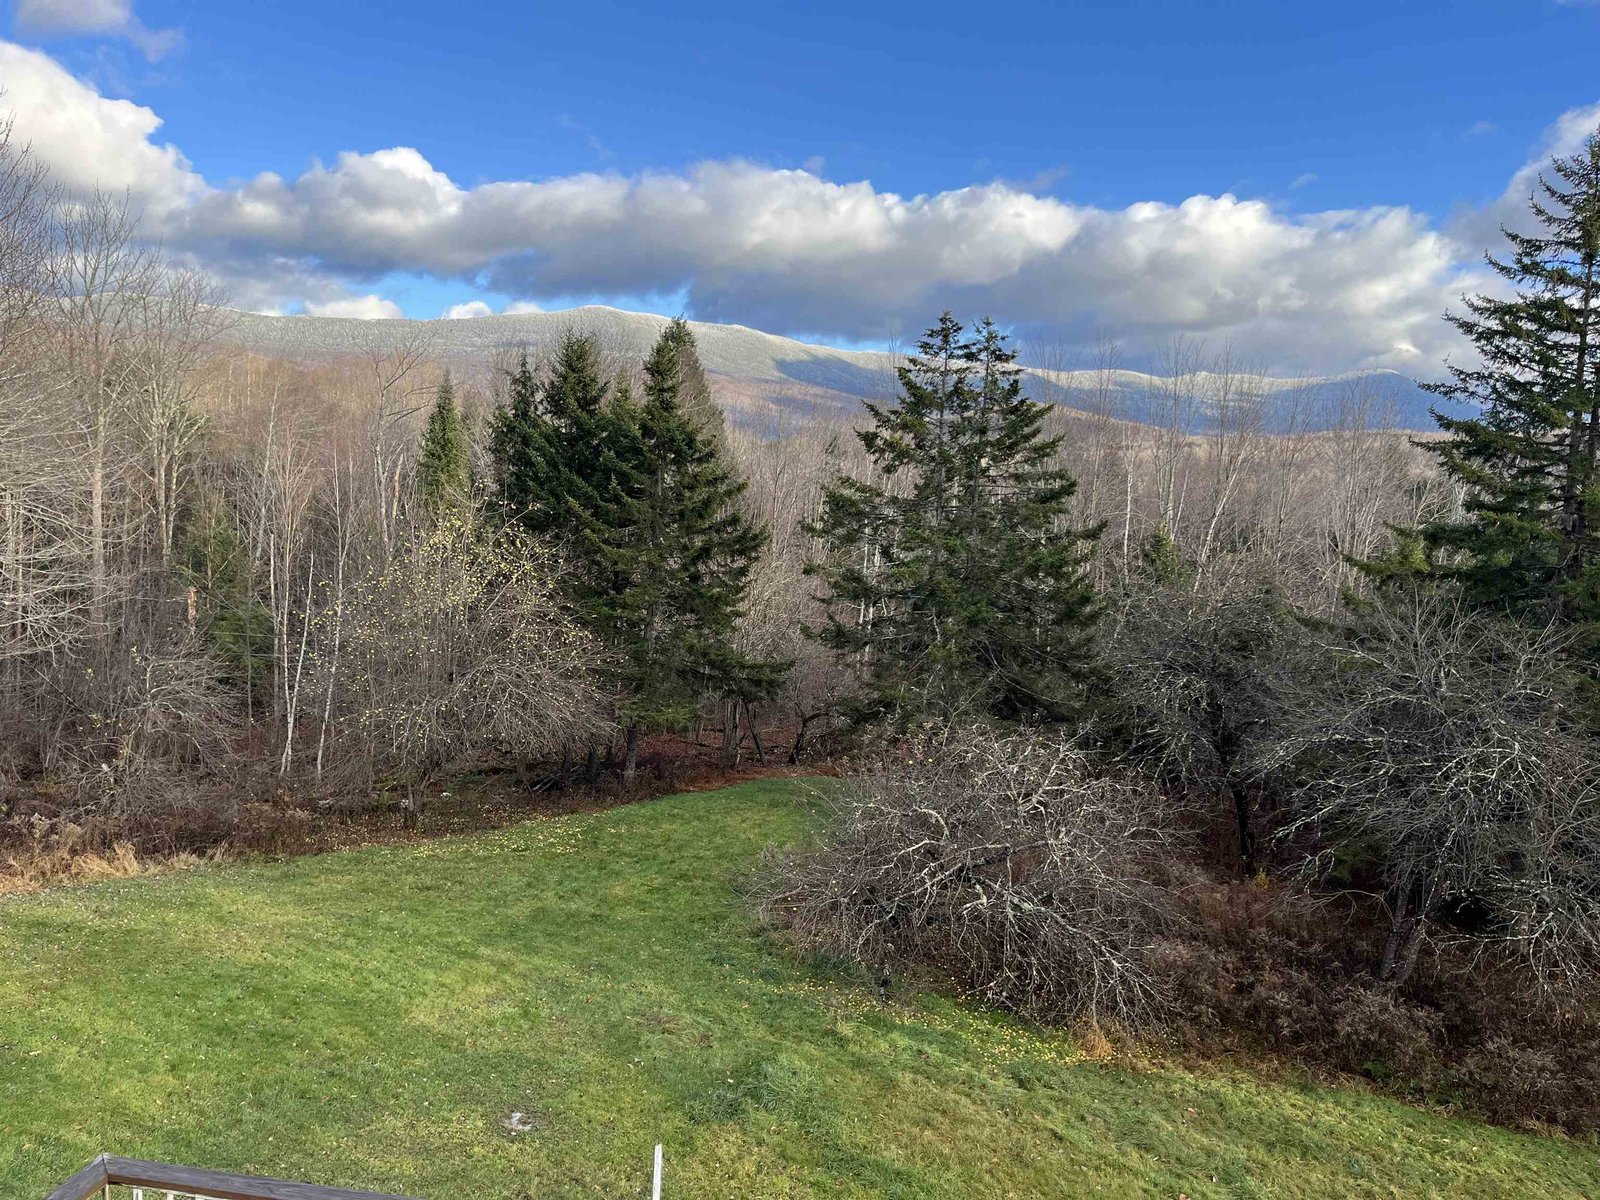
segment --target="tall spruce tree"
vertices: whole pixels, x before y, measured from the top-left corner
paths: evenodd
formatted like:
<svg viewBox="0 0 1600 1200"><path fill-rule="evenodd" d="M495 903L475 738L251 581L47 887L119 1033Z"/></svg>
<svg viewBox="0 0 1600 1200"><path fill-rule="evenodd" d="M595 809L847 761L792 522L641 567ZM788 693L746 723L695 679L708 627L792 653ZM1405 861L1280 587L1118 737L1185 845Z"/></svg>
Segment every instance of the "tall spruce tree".
<svg viewBox="0 0 1600 1200"><path fill-rule="evenodd" d="M506 403L494 411L491 429L491 452L499 495L505 518L531 525L543 519L542 490L545 432L546 420L540 409L540 386L524 352L507 378L508 394Z"/></svg>
<svg viewBox="0 0 1600 1200"><path fill-rule="evenodd" d="M692 330L681 316L669 322L661 336L679 357L680 406L701 433L721 445L725 432L725 420L721 410L714 401Z"/></svg>
<svg viewBox="0 0 1600 1200"><path fill-rule="evenodd" d="M928 717L977 716L1016 721L1057 720L1074 706L1085 670L1096 606L1083 566L1099 528L1074 528L1067 516L1076 481L1054 464L1059 441L1043 431L1048 407L1024 396L1015 353L990 321L981 322L972 336L947 312L918 344L917 355L899 369L900 395L892 406L866 405L874 424L857 435L886 483L840 476L825 489L821 511L811 531L829 551L807 570L823 582L830 615L815 637L855 659L867 697L861 716L909 722Z"/></svg>
<svg viewBox="0 0 1600 1200"><path fill-rule="evenodd" d="M537 534L562 544L570 552L582 549L575 538L607 490L604 456L610 417L606 402L609 389L596 345L591 337L569 331L562 337L542 387L524 357L509 379L510 403L496 414L494 445L502 496L509 514Z"/></svg>
<svg viewBox="0 0 1600 1200"><path fill-rule="evenodd" d="M602 571L588 603L596 629L619 656L619 709L625 731L624 778L633 778L641 731L685 724L702 696L732 692L748 694L775 686L783 666L749 659L736 650L732 636L746 596L751 569L767 538L741 507L745 485L725 463L714 440L700 428L685 404L681 349L668 328L645 363L642 403L621 395L610 405L612 438L603 455L610 475L608 495L586 524L586 535Z"/></svg>
<svg viewBox="0 0 1600 1200"><path fill-rule="evenodd" d="M467 437L456 403L452 381L447 371L436 391L435 403L427 422L419 446L416 473L417 494L426 509L436 512L467 497L470 483Z"/></svg>
<svg viewBox="0 0 1600 1200"><path fill-rule="evenodd" d="M1432 522L1419 530L1428 568L1459 582L1468 601L1514 613L1588 623L1600 620L1600 484L1596 471L1600 445L1600 281L1600 135L1597 131L1579 154L1554 160L1529 203L1538 233L1505 232L1511 256L1487 261L1510 286L1510 297L1481 294L1465 300L1465 312L1446 317L1477 347L1477 363L1451 369L1451 380L1429 386L1437 395L1481 406L1472 417L1434 416L1448 439L1428 446L1439 454L1444 470L1467 488L1464 512L1459 518ZM1392 575L1406 561L1421 565L1415 538L1402 544L1404 554L1374 565L1377 573Z"/></svg>

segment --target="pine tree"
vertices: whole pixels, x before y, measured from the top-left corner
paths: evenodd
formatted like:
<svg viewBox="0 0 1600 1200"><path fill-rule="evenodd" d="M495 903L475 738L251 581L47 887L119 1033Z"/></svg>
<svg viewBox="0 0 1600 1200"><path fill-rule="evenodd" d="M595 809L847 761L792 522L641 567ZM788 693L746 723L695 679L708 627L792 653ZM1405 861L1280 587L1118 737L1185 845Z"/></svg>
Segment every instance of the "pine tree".
<svg viewBox="0 0 1600 1200"><path fill-rule="evenodd" d="M494 452L506 514L564 549L564 596L608 650L627 747L624 775L632 778L641 732L684 724L706 694L726 694L749 700L770 694L781 678L784 665L751 660L735 651L732 639L753 564L766 538L741 509L743 486L721 453L720 424L687 324L675 320L664 330L645 365L644 401L636 402L626 375L608 383L593 339L572 333L563 338L542 387L524 359L510 379L510 402L496 416Z"/></svg>
<svg viewBox="0 0 1600 1200"><path fill-rule="evenodd" d="M1177 587L1192 583L1192 570L1165 524L1158 524L1142 541L1133 571L1142 586Z"/></svg>
<svg viewBox="0 0 1600 1200"><path fill-rule="evenodd" d="M274 645L274 616L270 607L258 600L252 587L249 570L250 559L224 499L205 491L187 514L177 541L175 565L189 592L194 620L234 681L242 685L248 704L271 694Z"/></svg>
<svg viewBox="0 0 1600 1200"><path fill-rule="evenodd" d="M680 406L701 434L715 440L720 450L725 433L725 419L713 398L692 330L681 316L670 321L661 336L677 355L680 381Z"/></svg>
<svg viewBox="0 0 1600 1200"><path fill-rule="evenodd" d="M447 372L437 389L435 402L420 442L416 472L417 492L425 508L434 512L465 499L469 492L469 467L466 434L456 406L452 382Z"/></svg>
<svg viewBox="0 0 1600 1200"><path fill-rule="evenodd" d="M545 419L539 408L540 389L525 352L507 379L508 402L495 410L492 420L491 451L499 496L505 519L532 525L541 517L543 462L545 458Z"/></svg>
<svg viewBox="0 0 1600 1200"><path fill-rule="evenodd" d="M1084 570L1088 549L1101 530L1073 528L1066 518L1076 482L1054 463L1059 441L1043 431L1048 407L1024 396L1014 353L987 319L970 338L949 312L919 342L917 355L899 370L901 395L892 406L867 405L874 425L857 435L886 483L841 476L826 488L821 512L811 531L830 551L807 570L825 584L830 618L815 634L824 644L855 657L868 698L860 715L908 722L927 717L977 716L1018 721L1059 719L1071 709L1084 676L1096 608Z"/></svg>
<svg viewBox="0 0 1600 1200"><path fill-rule="evenodd" d="M1468 489L1462 517L1428 523L1420 531L1430 570L1459 582L1469 602L1512 612L1587 622L1600 620L1600 484L1595 471L1600 448L1600 283L1600 135L1597 131L1578 155L1551 161L1552 177L1542 177L1530 207L1540 232L1530 235L1503 229L1513 251L1507 260L1488 257L1489 264L1512 288L1510 299L1481 294L1465 301L1466 312L1446 317L1475 344L1477 364L1451 368L1451 380L1429 386L1437 395L1482 406L1478 416L1434 416L1449 439L1427 447L1439 454L1444 470ZM1377 564L1390 575L1401 558ZM1414 542L1406 556L1417 562Z"/></svg>
<svg viewBox="0 0 1600 1200"><path fill-rule="evenodd" d="M592 338L569 331L559 344L545 384L539 384L524 357L510 379L510 403L497 413L494 448L500 475L501 496L510 514L537 535L556 541L571 553L579 549L574 538L607 489L603 459L609 417L606 402L609 386L602 372L599 352Z"/></svg>
<svg viewBox="0 0 1600 1200"><path fill-rule="evenodd" d="M767 538L740 506L745 486L726 465L714 441L699 429L683 401L682 359L669 331L659 339L645 365L643 403L621 394L609 408L610 440L603 457L612 477L609 495L586 524L586 535L602 571L588 604L596 631L619 654L620 713L626 733L625 779L633 776L641 731L684 724L703 695L771 688L781 674L781 665L751 661L736 651L732 641L753 566Z"/></svg>

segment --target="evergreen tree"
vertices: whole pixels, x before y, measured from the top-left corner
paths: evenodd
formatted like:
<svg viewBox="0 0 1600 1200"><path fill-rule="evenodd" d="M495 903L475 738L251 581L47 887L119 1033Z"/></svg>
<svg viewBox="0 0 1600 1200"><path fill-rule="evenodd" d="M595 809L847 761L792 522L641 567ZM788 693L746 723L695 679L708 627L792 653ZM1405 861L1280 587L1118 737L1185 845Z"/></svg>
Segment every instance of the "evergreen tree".
<svg viewBox="0 0 1600 1200"><path fill-rule="evenodd" d="M826 488L821 512L811 531L830 549L828 558L807 567L825 586L830 619L816 634L826 645L855 657L867 694L864 715L906 720L961 714L1019 721L1057 719L1068 713L1083 679L1096 607L1083 567L1090 546L1101 530L1072 528L1066 517L1076 481L1053 463L1060 442L1043 431L1048 406L1025 397L1014 353L992 323L984 320L971 337L948 312L919 342L917 355L899 370L901 395L893 406L866 405L874 424L857 436L887 483L841 477Z"/></svg>
<svg viewBox="0 0 1600 1200"><path fill-rule="evenodd" d="M506 519L533 525L541 511L542 464L544 459L545 419L539 408L540 387L524 352L516 369L508 374L508 402L493 413L491 431L491 452L500 500Z"/></svg>
<svg viewBox="0 0 1600 1200"><path fill-rule="evenodd" d="M1132 567L1142 586L1175 587L1192 582L1193 572L1165 524L1159 524L1142 540L1137 561Z"/></svg>
<svg viewBox="0 0 1600 1200"><path fill-rule="evenodd" d="M586 536L601 570L587 603L596 631L619 655L620 712L626 733L625 779L633 776L640 731L685 724L698 701L709 693L751 693L774 687L783 667L748 659L734 648L733 637L752 567L767 537L740 507L745 485L725 464L714 441L698 425L684 405L682 358L668 328L645 363L643 403L634 404L629 394L619 395L608 408L608 443L601 456L609 473L609 494L586 523Z"/></svg>
<svg viewBox="0 0 1600 1200"><path fill-rule="evenodd" d="M661 336L677 355L680 381L680 406L700 433L714 440L720 448L725 432L724 416L712 397L710 386L698 353L697 343L688 324L681 316L670 321Z"/></svg>
<svg viewBox="0 0 1600 1200"><path fill-rule="evenodd" d="M574 537L611 487L605 460L610 419L606 404L610 386L604 374L599 350L591 337L568 331L558 347L544 391L546 430L543 469L544 506L549 512L548 524L567 541Z"/></svg>
<svg viewBox="0 0 1600 1200"><path fill-rule="evenodd" d="M256 597L249 571L250 557L240 539L233 517L222 498L207 492L187 515L177 541L175 561L179 577L189 590L196 625L215 654L225 663L230 679L243 687L247 703L270 697L274 649L274 617L271 609Z"/></svg>
<svg viewBox="0 0 1600 1200"><path fill-rule="evenodd" d="M1447 318L1476 345L1477 363L1451 369L1451 379L1430 388L1441 396L1482 406L1477 416L1434 416L1449 439L1427 447L1439 454L1445 471L1467 487L1463 516L1429 523L1419 531L1426 558L1418 555L1415 539L1373 568L1380 574L1429 569L1459 582L1468 601L1517 613L1587 622L1600 621L1600 481L1595 474L1600 445L1600 301L1596 268L1600 253L1600 133L1594 134L1580 154L1554 161L1529 204L1539 232L1530 235L1503 229L1513 251L1508 259L1488 258L1491 267L1510 285L1510 298L1482 294L1465 301L1466 311Z"/></svg>
<svg viewBox="0 0 1600 1200"><path fill-rule="evenodd" d="M502 497L509 513L536 534L561 543L570 554L581 549L574 540L608 489L604 468L604 451L610 417L605 403L609 387L602 372L599 352L592 338L569 331L562 337L542 388L524 358L510 378L510 403L497 413L494 444Z"/></svg>
<svg viewBox="0 0 1600 1200"><path fill-rule="evenodd" d="M466 435L455 401L453 385L447 372L437 390L434 404L420 442L416 472L418 494L425 508L435 512L466 497L469 491L469 467Z"/></svg>
<svg viewBox="0 0 1600 1200"><path fill-rule="evenodd" d="M766 538L740 508L744 487L720 453L720 423L687 324L675 320L664 330L645 365L643 401L637 403L626 375L608 383L593 339L571 332L562 339L542 387L524 359L510 379L510 401L495 417L494 452L506 514L563 548L568 563L563 582L567 600L611 653L611 668L627 745L625 776L632 777L641 732L686 723L700 699L710 693L758 699L775 689L784 666L747 659L733 648L733 635L753 564Z"/></svg>

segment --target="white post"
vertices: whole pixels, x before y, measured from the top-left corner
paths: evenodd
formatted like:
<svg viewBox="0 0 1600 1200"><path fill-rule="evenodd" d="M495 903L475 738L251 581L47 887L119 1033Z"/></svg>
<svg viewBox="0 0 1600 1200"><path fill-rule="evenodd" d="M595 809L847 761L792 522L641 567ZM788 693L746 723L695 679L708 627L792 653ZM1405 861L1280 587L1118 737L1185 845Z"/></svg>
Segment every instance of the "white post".
<svg viewBox="0 0 1600 1200"><path fill-rule="evenodd" d="M652 1193L652 1200L661 1200L662 1188L663 1158L663 1147L660 1143L654 1147L654 1163Z"/></svg>

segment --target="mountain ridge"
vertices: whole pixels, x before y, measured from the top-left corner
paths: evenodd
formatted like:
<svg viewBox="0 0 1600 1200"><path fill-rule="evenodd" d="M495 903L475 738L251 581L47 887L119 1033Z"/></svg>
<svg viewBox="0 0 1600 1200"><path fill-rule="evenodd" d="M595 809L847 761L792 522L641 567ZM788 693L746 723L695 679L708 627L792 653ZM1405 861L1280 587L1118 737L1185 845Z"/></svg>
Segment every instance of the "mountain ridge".
<svg viewBox="0 0 1600 1200"><path fill-rule="evenodd" d="M670 318L598 305L563 310L424 320L234 313L228 340L262 353L295 359L419 347L429 356L446 363L490 361L499 354L524 348L532 357L547 357L563 334L572 329L595 336L603 352L619 361L640 360ZM714 388L731 401L735 419L751 424L785 414L796 417L853 415L863 400L880 400L892 395L898 354L884 350L838 349L742 325L689 321ZM1297 394L1313 409L1336 410L1342 392L1367 387L1388 410L1396 428L1418 430L1435 427L1428 410L1433 399L1414 379L1387 369L1301 377L1242 374L1234 378L1269 395ZM1037 397L1076 410L1094 408L1103 392L1113 393L1119 416L1148 423L1163 407L1164 377L1131 370L1055 369L1029 367L1028 374ZM1204 399L1220 376L1196 371L1184 377L1197 400L1194 419L1197 430L1208 419Z"/></svg>

